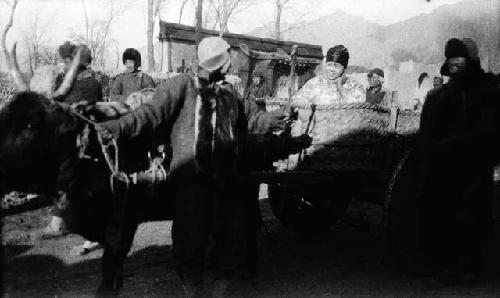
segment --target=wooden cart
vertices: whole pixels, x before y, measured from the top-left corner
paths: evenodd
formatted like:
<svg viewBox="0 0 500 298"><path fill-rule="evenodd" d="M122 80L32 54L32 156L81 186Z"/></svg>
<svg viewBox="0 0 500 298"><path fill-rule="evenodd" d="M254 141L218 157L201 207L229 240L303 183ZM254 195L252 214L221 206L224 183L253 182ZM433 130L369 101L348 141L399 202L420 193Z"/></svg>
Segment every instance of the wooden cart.
<svg viewBox="0 0 500 298"><path fill-rule="evenodd" d="M397 165L414 144L420 116L419 112L400 110L396 107L386 108L363 103L317 106L294 106L298 111L298 119L292 126L289 133L293 136L308 134L313 138L313 144L298 154L291 155L287 158L274 163L274 170L253 173L254 178L269 185L268 194L272 209L276 217L288 228L303 233L313 233L329 227L343 215L349 202L354 198L384 204L388 183ZM271 100L268 104L268 110L287 108L287 101Z"/></svg>

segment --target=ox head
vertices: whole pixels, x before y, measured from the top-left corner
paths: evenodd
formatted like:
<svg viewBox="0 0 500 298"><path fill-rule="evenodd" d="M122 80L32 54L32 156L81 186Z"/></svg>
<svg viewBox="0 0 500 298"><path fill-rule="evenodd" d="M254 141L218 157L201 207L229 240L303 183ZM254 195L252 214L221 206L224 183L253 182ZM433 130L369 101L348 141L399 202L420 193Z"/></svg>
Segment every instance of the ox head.
<svg viewBox="0 0 500 298"><path fill-rule="evenodd" d="M76 56L72 65L60 87L51 95L47 96L29 91L29 87L20 72L16 57L16 43L10 53L5 48L5 36L2 36L2 46L11 78L15 85L17 91L15 97L0 110L0 183L4 184L9 188L25 191L32 191L41 192L46 190L49 185L53 186L57 178L58 168L70 154L74 154L76 150L75 142L77 130L77 121L61 107L55 104L52 98L63 95L68 92L76 75L80 61L80 50Z"/></svg>

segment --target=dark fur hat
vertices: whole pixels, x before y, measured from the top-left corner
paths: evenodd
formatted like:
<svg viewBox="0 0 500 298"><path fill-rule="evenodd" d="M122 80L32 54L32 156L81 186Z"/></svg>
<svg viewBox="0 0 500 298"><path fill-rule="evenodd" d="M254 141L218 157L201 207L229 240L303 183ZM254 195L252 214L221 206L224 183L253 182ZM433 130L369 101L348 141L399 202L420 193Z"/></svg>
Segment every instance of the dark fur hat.
<svg viewBox="0 0 500 298"><path fill-rule="evenodd" d="M140 67L141 65L141 55L139 51L133 48L128 48L123 52L122 59L124 65L125 63L125 61L128 60L133 60L135 63L135 67Z"/></svg>
<svg viewBox="0 0 500 298"><path fill-rule="evenodd" d="M460 40L456 38L452 38L447 41L447 42L445 46L445 56L447 59L461 57L468 58L469 56L468 50L466 45Z"/></svg>
<svg viewBox="0 0 500 298"><path fill-rule="evenodd" d="M73 56L77 54L78 48L81 48L81 53L80 64L86 66L90 65L92 60L92 57L90 48L86 45L80 45L80 47L76 47L74 51Z"/></svg>
<svg viewBox="0 0 500 298"><path fill-rule="evenodd" d="M377 74L380 77L384 77L384 73L382 69L378 68L375 68L369 72L367 76L368 76L369 79L373 74Z"/></svg>
<svg viewBox="0 0 500 298"><path fill-rule="evenodd" d="M327 62L331 61L336 62L344 66L345 67L347 67L349 59L349 53L347 49L344 45L337 45L329 49L326 55L326 60Z"/></svg>
<svg viewBox="0 0 500 298"><path fill-rule="evenodd" d="M73 58L74 53L76 53L77 47L77 46L68 41L67 41L58 47L59 56L63 59L66 58Z"/></svg>

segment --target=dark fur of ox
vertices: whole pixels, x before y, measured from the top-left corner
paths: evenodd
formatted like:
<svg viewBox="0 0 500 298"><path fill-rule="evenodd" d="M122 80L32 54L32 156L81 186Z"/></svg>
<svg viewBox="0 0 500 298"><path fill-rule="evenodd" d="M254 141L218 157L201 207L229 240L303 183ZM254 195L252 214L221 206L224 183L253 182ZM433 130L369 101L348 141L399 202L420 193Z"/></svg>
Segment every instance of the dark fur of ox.
<svg viewBox="0 0 500 298"><path fill-rule="evenodd" d="M137 226L142 221L170 219L172 210L171 202L168 198L168 184L153 188L145 185L130 185L127 192L123 183L115 181L116 196L110 191L110 172L102 154L95 130L91 129L89 136L89 145L85 153L92 158L82 159L78 156L77 139L85 127L85 122L78 118L64 107L55 104L38 94L27 91L19 94L0 111L0 180L12 190L43 193L54 196L57 191L64 192L70 202L66 220L70 229L88 239L100 242L104 248L102 263L102 280L97 294L117 294L122 285L122 277L123 263L132 243ZM120 144L121 169L129 172L143 170L148 167L147 152L151 146L145 145L144 139Z"/></svg>

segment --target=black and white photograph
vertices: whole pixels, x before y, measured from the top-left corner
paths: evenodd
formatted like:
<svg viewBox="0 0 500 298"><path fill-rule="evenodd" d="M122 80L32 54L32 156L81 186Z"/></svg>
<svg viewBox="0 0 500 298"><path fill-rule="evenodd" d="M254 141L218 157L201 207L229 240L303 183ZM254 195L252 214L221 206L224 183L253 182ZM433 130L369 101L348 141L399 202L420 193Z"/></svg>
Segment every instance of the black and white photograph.
<svg viewBox="0 0 500 298"><path fill-rule="evenodd" d="M177 297L181 298L424 297L500 297L500 0L0 0L0 196L1 200L0 293L2 297Z"/></svg>

